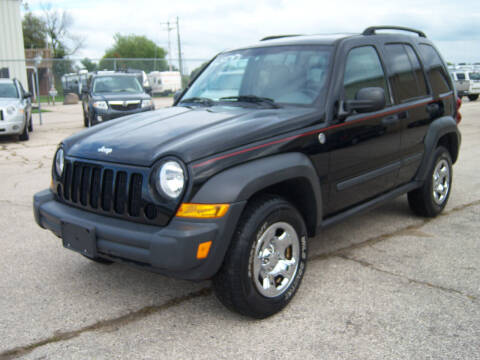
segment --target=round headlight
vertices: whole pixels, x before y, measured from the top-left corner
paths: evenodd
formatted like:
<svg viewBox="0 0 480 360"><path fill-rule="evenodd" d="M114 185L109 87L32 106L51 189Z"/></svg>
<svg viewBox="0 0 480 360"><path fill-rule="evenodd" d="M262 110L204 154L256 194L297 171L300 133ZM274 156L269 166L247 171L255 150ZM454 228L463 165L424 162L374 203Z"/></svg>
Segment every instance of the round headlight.
<svg viewBox="0 0 480 360"><path fill-rule="evenodd" d="M184 187L185 181L185 177L183 169L179 163L175 161L169 161L163 164L158 174L158 178L159 186L163 193L172 198L177 198L181 194Z"/></svg>
<svg viewBox="0 0 480 360"><path fill-rule="evenodd" d="M55 161L55 166L56 174L60 177L62 176L64 168L64 153L63 149L59 149L56 154Z"/></svg>
<svg viewBox="0 0 480 360"><path fill-rule="evenodd" d="M7 112L10 116L11 115L15 114L17 109L16 108L15 106L11 105L7 107Z"/></svg>

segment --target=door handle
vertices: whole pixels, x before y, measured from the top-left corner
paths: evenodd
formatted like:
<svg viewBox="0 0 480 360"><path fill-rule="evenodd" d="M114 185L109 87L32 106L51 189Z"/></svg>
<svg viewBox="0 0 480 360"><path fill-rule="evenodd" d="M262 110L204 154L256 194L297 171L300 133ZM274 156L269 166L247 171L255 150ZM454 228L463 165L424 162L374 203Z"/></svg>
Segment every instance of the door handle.
<svg viewBox="0 0 480 360"><path fill-rule="evenodd" d="M397 114L389 116L383 118L381 122L382 122L383 125L389 126L397 124L399 122L399 118Z"/></svg>

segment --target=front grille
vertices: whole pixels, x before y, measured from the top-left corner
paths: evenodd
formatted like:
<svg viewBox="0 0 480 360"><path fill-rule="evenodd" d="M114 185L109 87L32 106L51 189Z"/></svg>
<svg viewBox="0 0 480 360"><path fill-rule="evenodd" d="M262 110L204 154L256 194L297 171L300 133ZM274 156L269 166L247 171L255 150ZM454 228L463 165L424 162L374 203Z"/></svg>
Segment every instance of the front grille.
<svg viewBox="0 0 480 360"><path fill-rule="evenodd" d="M127 104L125 107L122 103L122 105L110 105L112 109L120 111L127 111L137 109L140 107L140 103L136 103L138 104Z"/></svg>
<svg viewBox="0 0 480 360"><path fill-rule="evenodd" d="M63 188L62 195L65 202L97 212L130 217L140 217L142 208L142 196L143 174L127 170L109 169L99 165L76 161L67 161L65 163L65 171L62 181Z"/></svg>

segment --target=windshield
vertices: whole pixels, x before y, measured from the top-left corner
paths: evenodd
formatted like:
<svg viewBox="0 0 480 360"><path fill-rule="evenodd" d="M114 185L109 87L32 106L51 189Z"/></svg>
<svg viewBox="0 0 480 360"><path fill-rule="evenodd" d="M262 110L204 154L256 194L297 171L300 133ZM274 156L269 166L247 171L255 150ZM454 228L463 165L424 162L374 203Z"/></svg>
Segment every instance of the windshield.
<svg viewBox="0 0 480 360"><path fill-rule="evenodd" d="M18 98L18 95L16 86L12 83L0 83L0 98Z"/></svg>
<svg viewBox="0 0 480 360"><path fill-rule="evenodd" d="M93 92L96 93L128 92L135 93L143 92L143 88L138 81L135 76L101 76L103 77L96 78L93 84Z"/></svg>
<svg viewBox="0 0 480 360"><path fill-rule="evenodd" d="M478 72L470 72L469 75L470 79L473 80L480 80L480 73Z"/></svg>
<svg viewBox="0 0 480 360"><path fill-rule="evenodd" d="M241 101L249 97L257 97L270 99L277 103L298 104L312 104L321 93L325 86L327 77L331 48L327 46L311 46L297 45L246 49L220 54L196 80L190 88L181 99L207 99L215 101L233 99Z"/></svg>

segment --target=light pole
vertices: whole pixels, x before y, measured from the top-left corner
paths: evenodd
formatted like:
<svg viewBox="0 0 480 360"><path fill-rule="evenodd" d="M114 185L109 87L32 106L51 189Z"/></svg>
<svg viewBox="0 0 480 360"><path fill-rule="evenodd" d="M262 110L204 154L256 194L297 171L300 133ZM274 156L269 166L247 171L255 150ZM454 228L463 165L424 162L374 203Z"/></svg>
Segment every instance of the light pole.
<svg viewBox="0 0 480 360"><path fill-rule="evenodd" d="M42 57L43 56L39 55L34 58L35 70L35 76L37 92L37 96L38 108L40 125L42 125L43 124L42 119L41 105L40 96L40 92L38 74L38 67L42 61Z"/></svg>

